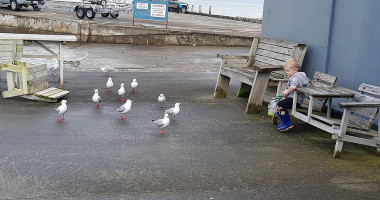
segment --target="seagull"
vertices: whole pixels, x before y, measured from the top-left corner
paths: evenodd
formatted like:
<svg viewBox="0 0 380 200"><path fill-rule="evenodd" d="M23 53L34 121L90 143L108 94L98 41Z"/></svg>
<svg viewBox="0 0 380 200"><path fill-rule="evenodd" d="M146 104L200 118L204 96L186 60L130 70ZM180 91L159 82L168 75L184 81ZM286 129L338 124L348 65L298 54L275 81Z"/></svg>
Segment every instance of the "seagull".
<svg viewBox="0 0 380 200"><path fill-rule="evenodd" d="M132 93L136 94L138 92L135 90L138 86L138 84L136 80L137 79L133 79L133 80L130 86L131 86L132 90Z"/></svg>
<svg viewBox="0 0 380 200"><path fill-rule="evenodd" d="M121 118L119 119L123 120L125 120L128 118L126 118L126 113L131 110L131 104L134 102L128 99L125 104L122 105L122 106L115 110L115 112L117 112L121 114ZM125 117L123 117L123 113L125 116Z"/></svg>
<svg viewBox="0 0 380 200"><path fill-rule="evenodd" d="M110 95L111 92L110 88L113 88L114 85L111 77L109 77L107 83L106 82L107 91Z"/></svg>
<svg viewBox="0 0 380 200"><path fill-rule="evenodd" d="M160 94L158 98L158 101L160 105L160 107L163 107L165 100L166 102L166 96L165 98L164 94Z"/></svg>
<svg viewBox="0 0 380 200"><path fill-rule="evenodd" d="M95 89L95 92L92 98L93 102L97 103L96 104L95 109L98 109L100 105L99 106L99 102L103 101L102 100L98 93L98 91L99 90Z"/></svg>
<svg viewBox="0 0 380 200"><path fill-rule="evenodd" d="M173 119L170 121L176 121L175 116L176 115L180 112L180 107L179 109L180 103L177 102L174 107L171 108L164 111L166 112L163 113L166 113L171 116L173 116Z"/></svg>
<svg viewBox="0 0 380 200"><path fill-rule="evenodd" d="M64 115L67 111L67 105L65 105L69 102L65 100L63 100L62 99L61 104L60 106L56 108L56 110L59 115L59 122L63 122L64 118ZM61 119L61 115L62 113L62 117Z"/></svg>
<svg viewBox="0 0 380 200"><path fill-rule="evenodd" d="M125 93L124 84L125 83L121 83L121 86L119 90L118 91L118 95L122 96L121 97L119 100L120 102L124 102L124 98L123 98Z"/></svg>
<svg viewBox="0 0 380 200"><path fill-rule="evenodd" d="M164 115L164 118L163 119L153 120L152 119L152 123L156 125L156 126L160 128L160 133L162 134L166 134L165 130L164 132L164 127L168 126L170 122L169 116L166 112Z"/></svg>
<svg viewBox="0 0 380 200"><path fill-rule="evenodd" d="M59 70L59 66L58 62L56 62L52 65L49 65L48 68L51 72L52 71L51 75L54 76L58 76L59 75L57 71Z"/></svg>
<svg viewBox="0 0 380 200"><path fill-rule="evenodd" d="M109 74L110 72L115 70L115 68L113 67L103 67L100 69L104 72L105 72L107 73L103 76L109 77Z"/></svg>

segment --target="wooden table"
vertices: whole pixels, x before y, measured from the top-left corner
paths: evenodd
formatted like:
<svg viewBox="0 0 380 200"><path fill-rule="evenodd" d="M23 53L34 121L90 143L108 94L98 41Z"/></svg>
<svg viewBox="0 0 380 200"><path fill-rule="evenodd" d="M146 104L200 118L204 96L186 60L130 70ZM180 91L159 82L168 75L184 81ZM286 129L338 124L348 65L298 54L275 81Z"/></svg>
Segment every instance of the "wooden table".
<svg viewBox="0 0 380 200"><path fill-rule="evenodd" d="M311 123L312 119L312 117L311 119L313 107L314 101L314 99L319 97L328 99L327 117L331 117L332 98L350 98L354 96L355 92L352 90L346 88L335 86L333 87L310 87L298 88L294 93L292 112L291 112L293 116L299 119L308 123ZM297 112L296 108L297 100L298 93L302 93L309 97L309 103L307 115L303 114L304 113Z"/></svg>
<svg viewBox="0 0 380 200"><path fill-rule="evenodd" d="M52 55L24 55L21 53L16 55L20 55L24 58L54 58L58 60L60 69L60 86L63 90L63 52L62 43L64 42L73 41L71 42L77 41L77 39L75 35L55 35L33 34L28 34L6 33L0 33L0 40L21 41L21 44L23 44L23 41L32 41L34 42L51 54ZM59 44L59 48L58 53L56 53L49 48L43 44L42 45L41 41L49 41L58 42ZM14 60L17 59L15 53ZM21 52L23 50L22 46L21 48Z"/></svg>

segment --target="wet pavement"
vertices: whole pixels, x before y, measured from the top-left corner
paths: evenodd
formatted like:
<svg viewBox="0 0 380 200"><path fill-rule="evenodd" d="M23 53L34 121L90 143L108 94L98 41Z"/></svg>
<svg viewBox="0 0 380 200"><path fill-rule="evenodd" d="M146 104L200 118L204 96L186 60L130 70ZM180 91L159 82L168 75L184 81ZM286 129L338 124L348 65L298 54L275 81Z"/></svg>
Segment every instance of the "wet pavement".
<svg viewBox="0 0 380 200"><path fill-rule="evenodd" d="M335 143L329 134L297 121L293 133L279 134L265 113L251 115L243 114L247 99L235 97L239 84L232 80L227 99L216 99L212 96L217 74L212 72L119 72L111 74L115 84L112 95L107 94L105 84L107 79L102 72L89 72L67 71L65 75L65 88L70 91L68 109L64 122L60 124L55 108L60 104L36 102L20 98L0 99L0 199L24 199L28 198L45 199L378 199L380 192L380 159L375 156L375 149L345 143L341 159L333 159L332 154ZM134 77L139 83L138 94L132 94L128 86L126 97L134 101L131 111L127 113L128 120L124 121L113 111L121 105L116 94L119 84L123 81L127 87ZM166 128L167 134L161 135L158 128L151 123L152 119L162 118L164 110L173 106L175 102L181 102L181 111L177 117L178 121L172 123ZM99 89L99 93L103 100L99 109L95 110L91 99L94 89ZM163 92L167 98L164 109L158 106L157 96ZM50 86L58 86L58 78L49 76ZM6 86L4 72L0 86L2 92Z"/></svg>

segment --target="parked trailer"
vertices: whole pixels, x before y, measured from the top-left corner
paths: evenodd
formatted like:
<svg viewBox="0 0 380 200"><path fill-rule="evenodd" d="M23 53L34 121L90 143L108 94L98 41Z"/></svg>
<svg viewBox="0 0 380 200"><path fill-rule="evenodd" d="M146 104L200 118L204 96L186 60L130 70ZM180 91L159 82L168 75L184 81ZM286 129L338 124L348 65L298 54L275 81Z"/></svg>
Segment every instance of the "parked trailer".
<svg viewBox="0 0 380 200"><path fill-rule="evenodd" d="M76 16L82 20L85 16L89 19L91 19L95 18L96 14L96 13L100 13L102 17L106 17L110 16L113 18L117 18L121 12L131 13L132 11L132 5L129 5L124 3L112 2L108 2L104 0L96 1L96 5L86 5L84 2L79 5L74 6L74 7L71 11L76 13ZM93 1L88 1L92 4L94 4Z"/></svg>

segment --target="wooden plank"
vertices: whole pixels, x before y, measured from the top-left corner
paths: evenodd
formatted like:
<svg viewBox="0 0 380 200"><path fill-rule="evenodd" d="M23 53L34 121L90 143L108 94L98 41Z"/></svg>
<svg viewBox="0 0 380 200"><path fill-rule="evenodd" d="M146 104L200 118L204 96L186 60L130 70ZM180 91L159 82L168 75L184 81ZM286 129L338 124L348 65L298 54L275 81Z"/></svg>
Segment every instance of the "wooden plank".
<svg viewBox="0 0 380 200"><path fill-rule="evenodd" d="M300 44L294 48L293 56L292 54L291 57L294 58L295 58L298 62L300 66L300 70L302 69L302 65L306 52L307 48L306 45Z"/></svg>
<svg viewBox="0 0 380 200"><path fill-rule="evenodd" d="M0 52L0 57L13 58L13 52Z"/></svg>
<svg viewBox="0 0 380 200"><path fill-rule="evenodd" d="M214 92L214 97L221 98L226 98L229 86L230 79L231 78L220 73L218 77L218 78Z"/></svg>
<svg viewBox="0 0 380 200"><path fill-rule="evenodd" d="M57 102L57 99L49 99L40 97L33 95L29 94L27 95L23 95L19 97L21 97L37 101L41 101L46 102L53 103Z"/></svg>
<svg viewBox="0 0 380 200"><path fill-rule="evenodd" d="M263 43L260 43L258 47L258 49L262 51L273 52L281 54L286 55L289 57L291 57L293 51L292 48L287 48L275 45Z"/></svg>
<svg viewBox="0 0 380 200"><path fill-rule="evenodd" d="M377 144L377 138L373 138L369 139L357 137L356 136L346 135L344 137L340 137L336 135L333 135L332 138L338 140L354 143L363 145L375 147L380 147Z"/></svg>
<svg viewBox="0 0 380 200"><path fill-rule="evenodd" d="M249 58L249 56L239 55L229 55L221 54L217 54L218 59L219 58L226 59L242 59L247 61Z"/></svg>
<svg viewBox="0 0 380 200"><path fill-rule="evenodd" d="M269 38L261 37L260 40L260 42L269 44L273 45L287 48L291 49L295 46L297 46L300 44L293 42L287 41L273 38Z"/></svg>
<svg viewBox="0 0 380 200"><path fill-rule="evenodd" d="M324 73L316 71L313 77L315 82L322 83L328 86L332 86L336 84L337 80L337 78L338 77L334 76Z"/></svg>
<svg viewBox="0 0 380 200"><path fill-rule="evenodd" d="M53 90L49 92L45 93L41 95L37 95L37 96L41 96L46 97L56 94L62 91L61 89L57 89Z"/></svg>
<svg viewBox="0 0 380 200"><path fill-rule="evenodd" d="M371 94L376 96L380 96L380 87L378 87L376 86L363 83L359 86L359 89L358 90L365 93Z"/></svg>
<svg viewBox="0 0 380 200"><path fill-rule="evenodd" d="M8 40L0 39L0 45L14 45L15 44L15 40Z"/></svg>
<svg viewBox="0 0 380 200"><path fill-rule="evenodd" d="M7 91L3 91L2 94L3 98L9 98L11 97L23 95L25 93L20 89L14 89Z"/></svg>
<svg viewBox="0 0 380 200"><path fill-rule="evenodd" d="M220 72L220 74L222 74L229 77L233 77L238 79L238 80L247 84L252 85L255 79L255 75L248 71L249 72L244 72L244 70L239 70L239 68L229 68L221 67Z"/></svg>
<svg viewBox="0 0 380 200"><path fill-rule="evenodd" d="M256 55L255 58L256 59L254 65L258 65L257 61L267 64L272 65L283 65L284 63L284 61L275 59L268 57L267 57L260 55Z"/></svg>
<svg viewBox="0 0 380 200"><path fill-rule="evenodd" d="M16 85L15 84L15 77L14 72L10 72L8 71L6 72L7 84L7 90L12 90L14 89Z"/></svg>
<svg viewBox="0 0 380 200"><path fill-rule="evenodd" d="M77 39L75 35L55 35L37 34L25 34L7 33L0 33L0 39L13 40L29 40L48 41L77 41Z"/></svg>
<svg viewBox="0 0 380 200"><path fill-rule="evenodd" d="M7 44L0 44L0 48L1 52L13 52L14 47L13 46L15 45Z"/></svg>
<svg viewBox="0 0 380 200"><path fill-rule="evenodd" d="M252 83L252 87L250 95L248 102L248 104L253 104L258 107L261 107L265 94L269 80L270 73L266 73L264 72L260 73L256 72L256 77L253 84ZM246 112L247 113L249 109L249 105L247 105Z"/></svg>
<svg viewBox="0 0 380 200"><path fill-rule="evenodd" d="M40 96L44 95L44 94L49 92L52 91L56 90L57 88L52 87L41 91L40 91L34 94L36 95L40 95Z"/></svg>
<svg viewBox="0 0 380 200"><path fill-rule="evenodd" d="M269 50L258 49L256 53L256 55L259 55L265 57L272 58L278 60L280 60L284 62L288 60L290 58L292 58L288 55L276 52L268 51ZM282 64L283 66L283 63Z"/></svg>
<svg viewBox="0 0 380 200"><path fill-rule="evenodd" d="M67 95L68 93L69 95L69 91L64 90L64 91L61 92L53 95L49 96L49 98L56 99L60 98Z"/></svg>
<svg viewBox="0 0 380 200"><path fill-rule="evenodd" d="M255 56L257 51L259 40L259 38L254 38L254 39L251 46L249 57L248 61L246 66L248 67L253 65L254 64Z"/></svg>

